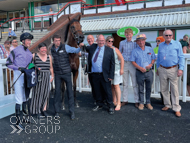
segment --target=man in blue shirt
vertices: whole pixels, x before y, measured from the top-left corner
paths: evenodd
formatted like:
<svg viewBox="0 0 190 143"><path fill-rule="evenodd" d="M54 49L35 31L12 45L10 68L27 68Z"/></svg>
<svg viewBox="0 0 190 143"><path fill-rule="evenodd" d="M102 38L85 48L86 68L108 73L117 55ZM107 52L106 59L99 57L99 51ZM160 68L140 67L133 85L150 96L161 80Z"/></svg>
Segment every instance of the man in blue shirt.
<svg viewBox="0 0 190 143"><path fill-rule="evenodd" d="M9 29L8 36L7 40L12 41L12 40L17 38L17 37L14 31L10 28Z"/></svg>
<svg viewBox="0 0 190 143"><path fill-rule="evenodd" d="M181 115L180 110L181 110L181 106L179 105L179 101L178 82L178 77L179 77L183 74L184 62L184 56L180 42L176 41L173 40L173 32L170 30L166 30L165 32L164 30L163 36L165 40L165 42L161 43L159 46L157 61L157 74L159 75L161 92L163 96L164 102L165 107L161 109L164 111L169 110L167 109L171 108L175 111L175 115L178 117L182 116ZM171 93L171 99L170 101L169 87L169 83L170 81ZM171 102L172 99L172 104Z"/></svg>
<svg viewBox="0 0 190 143"><path fill-rule="evenodd" d="M97 44L93 44L90 46L86 47L86 50L89 54L88 58L88 62L89 66L88 71L91 75L91 85L93 90L93 94L95 97L96 101L96 105L98 105L93 108L93 111L97 111L103 107L103 100L105 99L107 103L109 110L108 109L109 114L114 114L114 109L112 93L111 88L111 80L114 79L115 63L114 54L113 49L109 48L110 47L105 46L105 39L103 35L99 35L97 39Z"/></svg>
<svg viewBox="0 0 190 143"><path fill-rule="evenodd" d="M133 50L131 55L130 60L132 63L136 68L136 78L138 86L139 98L139 104L138 108L139 110L143 110L144 108L144 82L146 85L145 84L146 89L146 107L151 110L153 110L153 108L151 105L150 99L152 82L153 82L153 74L152 70L151 70L156 58L152 48L148 46L145 46L145 41L146 39L142 34L137 36L136 40L135 40L138 45L138 47Z"/></svg>

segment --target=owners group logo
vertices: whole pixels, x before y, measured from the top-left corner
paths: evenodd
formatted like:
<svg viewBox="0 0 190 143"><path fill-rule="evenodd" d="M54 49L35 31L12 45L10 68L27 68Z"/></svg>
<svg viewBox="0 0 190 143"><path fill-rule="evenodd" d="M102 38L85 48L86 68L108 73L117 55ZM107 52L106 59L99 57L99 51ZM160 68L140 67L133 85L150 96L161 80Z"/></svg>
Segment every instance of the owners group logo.
<svg viewBox="0 0 190 143"><path fill-rule="evenodd" d="M44 133L52 134L56 134L60 129L60 122L59 118L56 118L51 116L47 116L47 118L33 118L31 115L31 117L27 119L28 121L29 119L30 123L23 123L21 122L22 125L24 125L24 131L20 126L16 125L17 119L17 117L15 116L11 116L10 119L10 123L11 123L10 127L13 129L11 133L11 134L25 132L26 134L35 133L46 134Z"/></svg>

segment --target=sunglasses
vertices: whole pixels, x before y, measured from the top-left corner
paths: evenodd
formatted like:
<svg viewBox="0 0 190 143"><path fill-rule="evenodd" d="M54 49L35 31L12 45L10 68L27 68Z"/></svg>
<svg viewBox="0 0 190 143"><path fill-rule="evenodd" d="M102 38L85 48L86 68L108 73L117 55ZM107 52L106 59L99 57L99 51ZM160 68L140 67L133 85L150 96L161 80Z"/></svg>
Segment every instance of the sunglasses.
<svg viewBox="0 0 190 143"><path fill-rule="evenodd" d="M11 42L14 43L18 43L18 41L14 41L16 42Z"/></svg>
<svg viewBox="0 0 190 143"><path fill-rule="evenodd" d="M164 35L167 37L171 37L173 35Z"/></svg>
<svg viewBox="0 0 190 143"><path fill-rule="evenodd" d="M162 42L160 40L156 40L156 42Z"/></svg>
<svg viewBox="0 0 190 143"><path fill-rule="evenodd" d="M115 41L110 41L110 40L107 42L112 42L113 43Z"/></svg>

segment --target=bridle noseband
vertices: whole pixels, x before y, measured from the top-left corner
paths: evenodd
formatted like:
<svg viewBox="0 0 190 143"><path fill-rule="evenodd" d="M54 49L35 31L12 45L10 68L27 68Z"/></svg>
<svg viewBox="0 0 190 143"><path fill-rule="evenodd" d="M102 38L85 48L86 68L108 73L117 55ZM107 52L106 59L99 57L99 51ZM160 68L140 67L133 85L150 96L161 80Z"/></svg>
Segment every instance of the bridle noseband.
<svg viewBox="0 0 190 143"><path fill-rule="evenodd" d="M79 33L81 32L83 34L82 30L75 30L75 26L73 24L71 27L70 25L70 30L74 39L77 44L78 45L83 42L84 37L80 37ZM86 50L83 46L81 50L82 51L84 52L81 54L81 61L83 70L86 71L85 62L87 60L85 55L86 51ZM84 73L87 74L86 72Z"/></svg>
<svg viewBox="0 0 190 143"><path fill-rule="evenodd" d="M75 30L75 26L71 26L70 29L73 36L78 46L81 42L80 39L78 32L79 34L79 32L83 33L82 30Z"/></svg>

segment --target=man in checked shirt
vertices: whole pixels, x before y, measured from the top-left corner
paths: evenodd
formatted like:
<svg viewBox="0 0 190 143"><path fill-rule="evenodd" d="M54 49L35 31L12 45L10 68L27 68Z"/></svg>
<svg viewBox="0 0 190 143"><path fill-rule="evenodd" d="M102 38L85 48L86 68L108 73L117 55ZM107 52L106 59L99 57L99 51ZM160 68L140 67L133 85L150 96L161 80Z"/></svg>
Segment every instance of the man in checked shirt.
<svg viewBox="0 0 190 143"><path fill-rule="evenodd" d="M125 30L125 35L126 39L120 42L119 49L123 56L125 62L124 65L123 83L123 103L122 101L121 106L127 105L128 101L128 85L129 75L131 76L132 84L134 92L135 103L135 107L139 108L138 107L139 103L138 91L136 79L136 69L133 65L130 60L131 53L133 49L137 47L137 43L132 41L133 32L131 28L129 28Z"/></svg>

